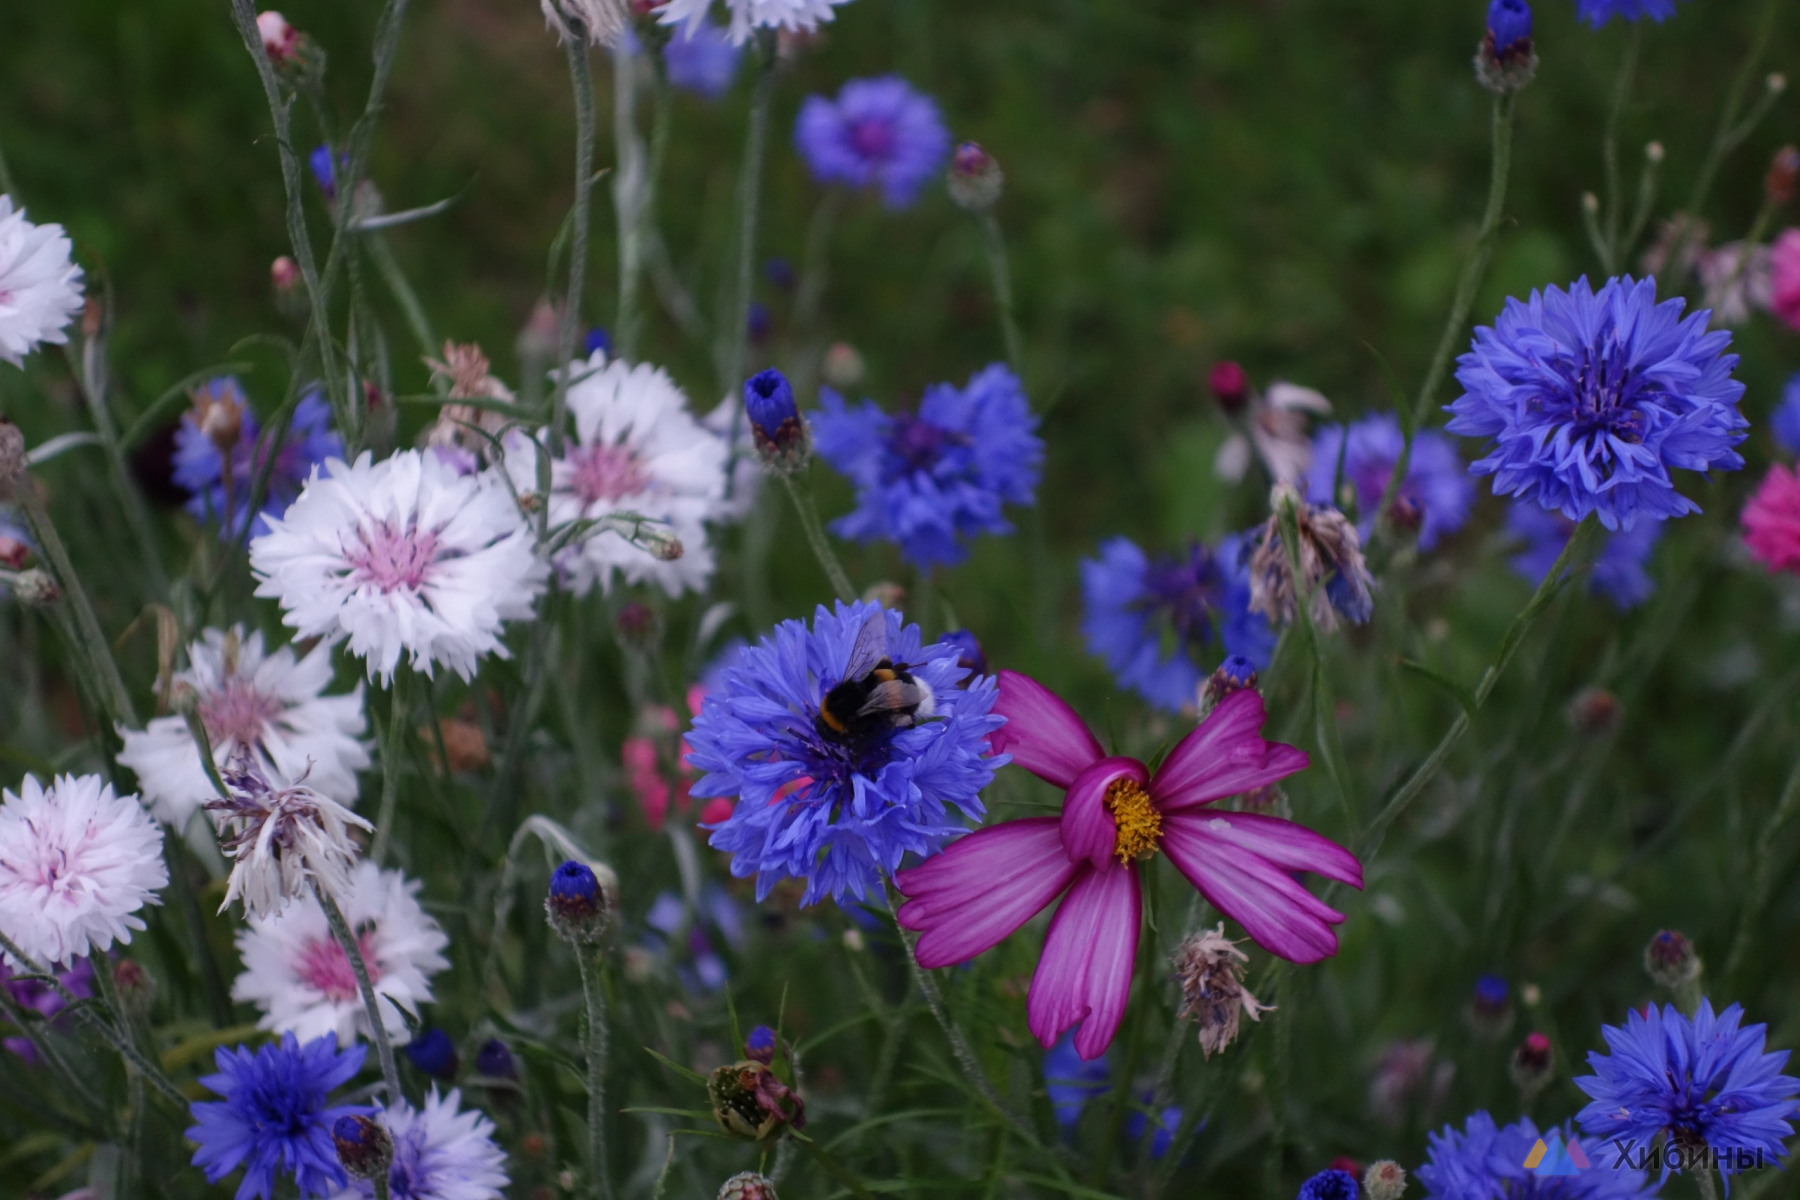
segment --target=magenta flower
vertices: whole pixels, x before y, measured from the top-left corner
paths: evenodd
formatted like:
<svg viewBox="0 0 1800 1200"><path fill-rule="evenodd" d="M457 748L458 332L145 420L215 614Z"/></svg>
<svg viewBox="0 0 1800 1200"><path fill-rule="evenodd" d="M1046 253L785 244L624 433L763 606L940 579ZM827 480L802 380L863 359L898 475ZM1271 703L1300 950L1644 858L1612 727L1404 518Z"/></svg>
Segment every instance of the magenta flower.
<svg viewBox="0 0 1800 1200"><path fill-rule="evenodd" d="M921 932L916 955L926 968L956 965L993 947L1067 891L1051 925L1028 995L1029 1029L1048 1048L1064 1030L1081 1023L1074 1046L1084 1059L1098 1058L1114 1037L1128 1000L1143 908L1137 865L1162 849L1202 894L1268 951L1298 963L1314 962L1337 952L1337 939L1330 926L1346 919L1307 891L1292 873L1307 870L1361 888L1361 863L1343 847L1293 822L1249 813L1211 813L1207 804L1283 779L1309 765L1305 752L1260 737L1265 712L1261 696L1252 689L1229 696L1169 754L1154 775L1138 759L1106 756L1090 730L1062 700L1029 677L1002 670L994 710L1009 722L990 736L994 751L1067 792L1061 816L1017 820L977 830L918 867L896 873L896 884L909 900L898 911L901 925Z"/></svg>

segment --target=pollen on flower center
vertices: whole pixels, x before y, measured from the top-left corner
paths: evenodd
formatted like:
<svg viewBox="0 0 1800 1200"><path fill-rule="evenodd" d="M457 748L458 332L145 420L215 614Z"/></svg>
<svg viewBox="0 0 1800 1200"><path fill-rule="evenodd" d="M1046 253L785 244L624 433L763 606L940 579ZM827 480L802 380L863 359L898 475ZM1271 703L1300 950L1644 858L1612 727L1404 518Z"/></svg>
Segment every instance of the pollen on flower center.
<svg viewBox="0 0 1800 1200"><path fill-rule="evenodd" d="M1105 802L1115 821L1117 831L1115 853L1121 863L1147 859L1154 854L1162 835L1162 819L1144 788L1130 778L1120 778L1107 787Z"/></svg>
<svg viewBox="0 0 1800 1200"><path fill-rule="evenodd" d="M356 998L359 990L353 969L343 949L334 938L327 936L309 940L301 951L295 973L300 979L330 1001L343 1002ZM369 973L371 984L379 983L381 972L372 950L370 933L358 935L358 944Z"/></svg>
<svg viewBox="0 0 1800 1200"><path fill-rule="evenodd" d="M645 491L651 480L639 462L636 455L628 446L601 444L571 449L568 457L574 468L573 489L586 505L601 501L611 502Z"/></svg>
<svg viewBox="0 0 1800 1200"><path fill-rule="evenodd" d="M416 590L422 586L427 572L437 559L438 541L434 533L410 527L398 530L385 521L372 528L358 531L359 544L346 554L358 582L372 584L382 592L389 593L401 589Z"/></svg>

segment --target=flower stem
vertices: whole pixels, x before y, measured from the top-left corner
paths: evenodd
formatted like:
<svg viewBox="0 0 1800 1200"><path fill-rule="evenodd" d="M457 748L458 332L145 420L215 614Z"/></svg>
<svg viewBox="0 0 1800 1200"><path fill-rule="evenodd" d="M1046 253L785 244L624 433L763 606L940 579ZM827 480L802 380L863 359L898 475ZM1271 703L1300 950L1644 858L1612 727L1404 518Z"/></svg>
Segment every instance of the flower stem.
<svg viewBox="0 0 1800 1200"><path fill-rule="evenodd" d="M591 68L585 28L579 20L567 18L572 33L565 44L574 96L578 128L575 161L575 190L570 218L570 240L567 293L559 329L559 351L548 436L550 455L561 454L571 365L573 361L588 251L595 131L596 126Z"/></svg>
<svg viewBox="0 0 1800 1200"><path fill-rule="evenodd" d="M308 879L311 889L321 906L333 935L343 950L355 976L376 1046L389 1107L396 1105L405 1099L400 1087L394 1055L366 963L356 938L332 895L314 879Z"/></svg>
<svg viewBox="0 0 1800 1200"><path fill-rule="evenodd" d="M618 296L613 339L619 359L635 361L640 320L638 300L643 262L643 235L650 190L645 149L636 127L637 72L635 55L623 39L611 50L614 91L613 116L615 152L615 165L612 183L618 238Z"/></svg>
<svg viewBox="0 0 1800 1200"><path fill-rule="evenodd" d="M736 273L729 316L719 333L722 343L720 366L721 384L726 394L735 394L744 381L748 347L748 327L753 285L761 184L777 63L775 31L765 28L757 33L760 66L752 97L744 158L739 183L738 210L739 219ZM731 445L736 445L736 431L734 427Z"/></svg>
<svg viewBox="0 0 1800 1200"><path fill-rule="evenodd" d="M1765 0L1750 46L1730 86L1714 137L1695 179L1686 210L1690 217L1675 240L1667 260L1672 267L1680 261L1691 238L1694 221L1698 219L1712 185L1726 156L1747 137L1775 96L1766 92L1762 102L1752 112L1748 120L1740 121L1739 115L1756 68L1772 35L1780 0Z"/></svg>
<svg viewBox="0 0 1800 1200"><path fill-rule="evenodd" d="M789 474L777 472L792 500L809 545L838 597L847 602L854 600L856 594L843 567L826 537L809 487L798 482Z"/></svg>
<svg viewBox="0 0 1800 1200"><path fill-rule="evenodd" d="M587 1117L592 1194L600 1200L610 1200L612 1193L606 1156L605 1123L605 1076L608 1048L608 1035L606 1002L602 978L599 946L577 944L576 951L585 1003L586 1023L585 1051L587 1075Z"/></svg>
<svg viewBox="0 0 1800 1200"><path fill-rule="evenodd" d="M0 1015L4 1015L32 1045L41 1060L65 1081L71 1094L87 1109L90 1116L103 1121L109 1112L108 1108L69 1063L60 1050L47 1035L47 1024L31 1015L15 1000L8 986L0 984Z"/></svg>
<svg viewBox="0 0 1800 1200"><path fill-rule="evenodd" d="M863 1184L821 1146L816 1142L809 1138L799 1142L826 1173L843 1185L851 1194L865 1200L876 1200Z"/></svg>
<svg viewBox="0 0 1800 1200"><path fill-rule="evenodd" d="M1703 1166L1694 1172L1698 1189L1704 1200L1718 1200L1717 1186L1710 1171Z"/></svg>
<svg viewBox="0 0 1800 1200"><path fill-rule="evenodd" d="M379 866L384 860L397 807L398 779L410 708L409 693L410 671L403 663L397 668L391 688L390 716L380 736L383 786L374 839L368 855Z"/></svg>
<svg viewBox="0 0 1800 1200"><path fill-rule="evenodd" d="M1770 815L1762 835L1758 840L1749 888L1739 920L1738 928L1724 971L1725 978L1733 978L1749 953L1763 908L1767 901L1772 884L1773 850L1776 838L1800 810L1800 760L1796 762L1790 772L1774 810Z"/></svg>
<svg viewBox="0 0 1800 1200"><path fill-rule="evenodd" d="M1632 22L1625 52L1622 58L1604 131L1602 153L1606 192L1605 224L1602 245L1602 269L1607 276L1616 275L1623 248L1620 243L1620 227L1622 216L1623 198L1618 155L1618 135L1621 118L1628 101L1640 55L1642 39L1642 22Z"/></svg>
<svg viewBox="0 0 1800 1200"><path fill-rule="evenodd" d="M1007 251L1001 227L994 213L990 210L979 214L987 262L1000 320L1009 366L1022 380L1024 376L1022 341L1016 320L1013 291Z"/></svg>

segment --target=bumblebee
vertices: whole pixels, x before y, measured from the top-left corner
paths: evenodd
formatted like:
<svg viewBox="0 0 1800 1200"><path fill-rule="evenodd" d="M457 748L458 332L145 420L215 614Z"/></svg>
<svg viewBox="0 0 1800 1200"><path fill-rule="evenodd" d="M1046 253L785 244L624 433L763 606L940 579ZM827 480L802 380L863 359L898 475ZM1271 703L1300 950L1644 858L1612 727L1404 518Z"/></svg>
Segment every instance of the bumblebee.
<svg viewBox="0 0 1800 1200"><path fill-rule="evenodd" d="M856 742L883 732L911 727L935 716L935 693L928 683L910 673L909 664L894 662L888 653L886 611L874 611L860 630L841 680L826 693L815 724L823 737L842 743Z"/></svg>

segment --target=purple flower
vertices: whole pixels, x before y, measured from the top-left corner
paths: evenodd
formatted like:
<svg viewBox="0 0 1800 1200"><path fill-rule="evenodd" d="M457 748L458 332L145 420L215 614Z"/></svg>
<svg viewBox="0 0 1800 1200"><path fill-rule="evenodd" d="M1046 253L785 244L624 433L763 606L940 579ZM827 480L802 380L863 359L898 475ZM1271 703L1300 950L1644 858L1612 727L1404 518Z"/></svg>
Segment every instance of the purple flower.
<svg viewBox="0 0 1800 1200"><path fill-rule="evenodd" d="M1609 530L1630 529L1638 519L1660 519L1699 511L1698 506L1675 490L1671 470L1740 470L1744 460L1731 448L1743 440L1747 422L1736 409L1745 386L1731 378L1738 356L1725 353L1731 334L1708 328L1709 312L1682 317L1684 300L1657 301L1654 279L1611 278L1596 295L1584 277L1569 288L1533 292L1526 303L1510 298L1494 326L1478 328L1471 350L1458 360L1457 378L1466 392L1450 406L1449 432L1491 440L1491 451L1470 467L1476 475L1493 475L1495 493L1518 496L1578 521L1593 512Z"/></svg>
<svg viewBox="0 0 1800 1200"><path fill-rule="evenodd" d="M1334 489L1341 452L1344 482L1353 489L1359 514L1358 532L1366 543L1373 528L1379 505L1405 443L1397 415L1378 412L1349 425L1347 449L1344 426L1332 425L1321 429L1315 436L1306 499L1315 504L1336 504ZM1421 430L1415 436L1407 473L1395 497L1395 508L1415 510L1420 518L1418 549L1429 551L1441 537L1456 532L1467 520L1475 491L1463 461L1448 438L1432 430Z"/></svg>
<svg viewBox="0 0 1800 1200"><path fill-rule="evenodd" d="M832 389L820 389L821 407L814 416L812 428L816 452L857 487L857 509L832 523L833 532L858 540L887 539L897 543L906 559L921 566L958 563L968 556L966 542L981 533L1005 534L1013 528L1002 516L1003 504L1031 504L1041 472L1043 443L1036 434L1037 422L1017 377L1004 365L994 364L974 375L964 389L941 383L927 387L917 414L884 412L867 399L853 409Z"/></svg>
<svg viewBox="0 0 1800 1200"><path fill-rule="evenodd" d="M13 979L15 972L4 962L0 960L0 985L6 988L16 1003L47 1018L54 1018L67 1004L60 991L46 983L35 980ZM90 957L79 957L68 968L55 976L63 987L78 998L89 998L93 993L94 967ZM21 1036L0 1039L0 1046L31 1064L37 1061L36 1049L28 1038Z"/></svg>
<svg viewBox="0 0 1800 1200"><path fill-rule="evenodd" d="M173 480L191 494L186 510L202 523L219 522L223 539L241 536L249 516L250 493L259 466L266 461L266 450L258 450L260 427L234 378L223 377L209 381L200 390L212 404L236 405L240 414L239 434L232 451L229 476L220 450L197 423L191 410L177 431L173 463ZM295 406L291 422L267 477L267 490L259 512L262 517L283 517L316 466L344 454L341 438L329 429L331 411L317 391L304 395ZM259 520L253 535L268 531L267 522Z"/></svg>
<svg viewBox="0 0 1800 1200"><path fill-rule="evenodd" d="M1623 611L1642 603L1653 593L1656 585L1644 566L1663 533L1665 522L1644 520L1629 530L1602 534L1603 543L1591 569L1589 591L1604 596ZM1534 584L1540 583L1549 572L1575 530L1575 523L1563 516L1517 500L1510 507L1507 518L1508 530L1526 542L1526 548L1511 560L1514 570Z"/></svg>
<svg viewBox="0 0 1800 1200"><path fill-rule="evenodd" d="M889 209L910 208L924 186L938 176L950 151L950 136L936 102L896 75L847 82L834 101L814 94L803 103L795 128L795 144L817 181L858 187L879 186Z"/></svg>
<svg viewBox="0 0 1800 1200"><path fill-rule="evenodd" d="M1298 962L1314 962L1337 952L1332 926L1345 918L1308 892L1294 875L1305 870L1361 888L1362 866L1348 850L1297 824L1270 816L1212 811L1211 803L1285 778L1308 765L1304 752L1260 737L1266 713L1260 694L1250 689L1227 697L1151 771L1138 759L1106 756L1086 724L1059 698L1027 676L1002 670L994 712L1008 721L989 740L1015 763L1066 792L1060 816L1013 820L972 832L920 866L896 874L896 885L909 898L898 914L900 925L922 932L916 950L921 965L936 968L965 961L993 947L1062 895L1028 993L1028 1027L1049 1048L1067 1028L1081 1025L1073 1045L1082 1058L1093 1060L1111 1044L1128 1002L1142 914L1142 895L1137 863L1161 850L1203 895L1271 953Z"/></svg>
<svg viewBox="0 0 1800 1200"><path fill-rule="evenodd" d="M710 100L717 100L729 89L737 73L741 49L733 44L722 28L709 21L679 29L662 51L669 84Z"/></svg>
<svg viewBox="0 0 1800 1200"><path fill-rule="evenodd" d="M1615 1165L1619 1157L1613 1147L1592 1142L1583 1151L1590 1165L1566 1174L1548 1174L1524 1166L1540 1138L1568 1147L1577 1144L1571 1123L1539 1129L1529 1116L1501 1129L1485 1111L1472 1114L1460 1130L1450 1125L1428 1136L1428 1161L1416 1172L1428 1200L1492 1200L1495 1196L1535 1200L1638 1200L1655 1196L1657 1191L1642 1172Z"/></svg>
<svg viewBox="0 0 1800 1200"><path fill-rule="evenodd" d="M1800 454L1800 372L1789 379L1784 389L1782 399L1771 417L1771 430L1777 445L1790 454Z"/></svg>

